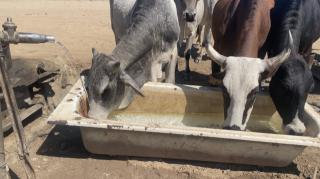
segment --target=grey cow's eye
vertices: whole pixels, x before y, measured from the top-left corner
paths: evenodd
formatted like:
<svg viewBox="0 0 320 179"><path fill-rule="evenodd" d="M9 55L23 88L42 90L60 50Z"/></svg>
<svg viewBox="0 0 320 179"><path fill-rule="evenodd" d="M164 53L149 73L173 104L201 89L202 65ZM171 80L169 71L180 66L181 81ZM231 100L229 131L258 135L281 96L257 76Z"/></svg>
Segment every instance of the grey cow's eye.
<svg viewBox="0 0 320 179"><path fill-rule="evenodd" d="M112 89L106 88L101 95L102 97L106 97L110 94L111 90Z"/></svg>

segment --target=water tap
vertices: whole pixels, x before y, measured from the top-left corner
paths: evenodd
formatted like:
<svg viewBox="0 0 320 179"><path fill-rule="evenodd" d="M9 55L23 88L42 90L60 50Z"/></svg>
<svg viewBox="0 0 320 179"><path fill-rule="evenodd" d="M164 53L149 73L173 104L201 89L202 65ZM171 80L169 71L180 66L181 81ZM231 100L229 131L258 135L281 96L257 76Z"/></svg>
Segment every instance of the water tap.
<svg viewBox="0 0 320 179"><path fill-rule="evenodd" d="M5 44L9 44L28 43L44 43L49 42L54 43L55 41L55 37L47 35L40 34L34 33L21 32L17 32L17 27L10 17L8 17L6 22L2 25L3 29L2 33L0 33L0 39L1 43Z"/></svg>
<svg viewBox="0 0 320 179"><path fill-rule="evenodd" d="M20 32L16 32L17 28L16 24L12 21L12 18L8 17L6 21L2 26L4 31L0 32L0 56L4 56L6 69L9 69L12 65L11 55L10 50L10 44L27 43L44 43L49 42L54 43L55 41L55 37L47 35L40 34L34 33Z"/></svg>

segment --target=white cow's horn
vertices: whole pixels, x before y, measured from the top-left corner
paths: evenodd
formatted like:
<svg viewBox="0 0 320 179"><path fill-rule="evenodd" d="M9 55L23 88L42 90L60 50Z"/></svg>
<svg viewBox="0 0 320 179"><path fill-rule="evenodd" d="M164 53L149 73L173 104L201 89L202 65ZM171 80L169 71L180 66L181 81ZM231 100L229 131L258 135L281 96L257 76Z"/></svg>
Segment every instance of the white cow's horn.
<svg viewBox="0 0 320 179"><path fill-rule="evenodd" d="M287 49L282 51L278 56L271 58L269 58L266 60L268 68L269 68L269 71L273 71L277 69L285 60L287 60L291 53L291 48L290 46L293 46L293 40L292 35L290 29L289 31L289 42L290 44L288 48Z"/></svg>
<svg viewBox="0 0 320 179"><path fill-rule="evenodd" d="M220 54L219 54L209 43L206 47L207 52L209 56L211 59L212 60L217 63L221 66L224 65L227 59L228 58Z"/></svg>

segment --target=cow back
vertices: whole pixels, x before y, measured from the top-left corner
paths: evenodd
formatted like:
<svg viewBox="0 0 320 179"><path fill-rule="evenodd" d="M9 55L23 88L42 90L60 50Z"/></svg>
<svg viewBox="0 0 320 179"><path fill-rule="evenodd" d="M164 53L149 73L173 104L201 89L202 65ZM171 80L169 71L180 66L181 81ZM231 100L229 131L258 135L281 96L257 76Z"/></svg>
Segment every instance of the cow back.
<svg viewBox="0 0 320 179"><path fill-rule="evenodd" d="M271 25L270 16L270 12L274 5L274 0L219 0L214 9L213 16L213 30L212 30L215 41L215 47L218 51L224 55L229 56L235 56L258 57L258 51L264 43L268 35Z"/></svg>

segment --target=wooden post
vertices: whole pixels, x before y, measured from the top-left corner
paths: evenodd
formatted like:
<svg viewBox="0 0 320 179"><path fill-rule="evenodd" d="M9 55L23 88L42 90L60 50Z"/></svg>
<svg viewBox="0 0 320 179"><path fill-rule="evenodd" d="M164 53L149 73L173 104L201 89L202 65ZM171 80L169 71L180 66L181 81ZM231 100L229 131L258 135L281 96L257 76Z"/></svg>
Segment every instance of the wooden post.
<svg viewBox="0 0 320 179"><path fill-rule="evenodd" d="M2 45L0 45L0 81L2 90L9 115L11 117L14 131L16 138L16 143L17 143L19 159L22 161L28 179L36 179L35 174L29 159L29 156L26 144L25 136L22 123L19 116L18 107L16 101L15 95L8 76L5 63L5 56L3 52Z"/></svg>

